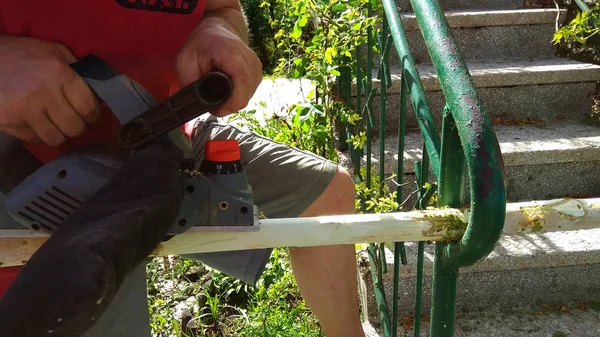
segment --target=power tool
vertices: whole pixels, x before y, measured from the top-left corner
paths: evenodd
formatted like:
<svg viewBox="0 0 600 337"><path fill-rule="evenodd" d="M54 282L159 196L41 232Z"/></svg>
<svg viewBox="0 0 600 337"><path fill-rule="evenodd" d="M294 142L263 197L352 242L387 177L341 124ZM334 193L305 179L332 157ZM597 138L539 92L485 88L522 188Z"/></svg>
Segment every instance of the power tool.
<svg viewBox="0 0 600 337"><path fill-rule="evenodd" d="M141 86L96 56L91 55L71 65L84 80L101 103L107 105L120 123L116 144L88 145L71 149L43 165L18 139L0 133L0 216L13 225L51 233L50 237L31 257L13 280L0 301L0 335L25 337L52 336L80 336L90 329L109 306L127 275L140 266L157 245L193 227L198 231L258 231L258 213L253 201L253 194L240 160L239 144L234 140L207 141L201 162L199 149L194 153L191 141L179 127L226 102L232 92L232 82L226 74L217 71L209 73L160 103ZM35 323L31 324L29 315L36 312Z"/></svg>
<svg viewBox="0 0 600 337"><path fill-rule="evenodd" d="M0 133L0 200L9 216L5 221L13 222L37 231L53 232L74 212L103 186L125 164L128 150L139 148L159 138L167 138L182 150L185 159L180 170L181 180L186 192L179 213L173 222L166 239L194 227L204 230L253 231L258 229L258 213L253 201L252 189L248 182L239 157L239 144L234 140L216 140L207 142L203 162L198 162L194 157L191 141L179 127L185 123L223 104L231 96L232 82L226 74L216 71L210 72L162 102L158 102L146 89L95 55L90 55L71 66L85 81L99 100L110 108L120 122L118 135L119 149L92 146L74 149L43 165L24 149L16 138Z"/></svg>

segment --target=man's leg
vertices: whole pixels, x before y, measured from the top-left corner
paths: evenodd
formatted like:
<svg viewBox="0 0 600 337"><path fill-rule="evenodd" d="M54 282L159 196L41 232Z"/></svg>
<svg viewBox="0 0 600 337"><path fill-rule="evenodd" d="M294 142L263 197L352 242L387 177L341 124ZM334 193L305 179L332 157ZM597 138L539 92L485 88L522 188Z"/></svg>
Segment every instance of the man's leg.
<svg viewBox="0 0 600 337"><path fill-rule="evenodd" d="M267 218L280 218L345 214L354 213L354 203L355 195L354 184L347 171L333 163L308 152L299 150L225 124L200 122L195 129L194 147L198 162L202 160L204 145L207 139L238 139L243 163L254 192L255 203ZM353 245L335 246L291 249L292 266L300 289L309 306L317 317L327 337L351 337L364 336L359 316L355 254ZM270 255L271 250L249 250L241 251L189 255L184 257L197 259L225 273L253 284L260 277Z"/></svg>
<svg viewBox="0 0 600 337"><path fill-rule="evenodd" d="M294 274L300 290L307 303L318 319L327 337L364 337L358 306L356 275L357 271L354 245L335 245L337 246L314 247L291 248L290 252ZM355 209L354 198L355 194L353 181L345 169L340 168L330 184L319 198L301 214L301 217L347 214L353 214Z"/></svg>

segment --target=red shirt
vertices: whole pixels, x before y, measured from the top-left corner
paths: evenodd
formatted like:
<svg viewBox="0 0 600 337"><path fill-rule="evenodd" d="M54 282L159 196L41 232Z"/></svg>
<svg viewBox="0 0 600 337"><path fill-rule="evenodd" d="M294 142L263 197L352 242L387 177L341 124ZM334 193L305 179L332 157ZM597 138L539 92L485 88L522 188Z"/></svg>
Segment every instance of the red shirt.
<svg viewBox="0 0 600 337"><path fill-rule="evenodd" d="M57 1L26 0L0 0L0 33L7 35L33 37L64 43L78 59L93 53L106 61L151 92L159 100L163 100L179 89L174 68L174 58L191 31L196 27L204 12L205 0L64 0ZM86 133L58 148L52 148L43 144L26 144L27 148L42 161L47 162L72 147L93 142L105 143L113 139L119 123L109 110L105 109L100 120L94 125L88 127ZM20 268L0 268L0 297L16 273Z"/></svg>
<svg viewBox="0 0 600 337"><path fill-rule="evenodd" d="M0 33L13 36L26 36L59 42L67 46L78 60L92 53L103 59L154 94L160 102L179 89L174 68L175 57L190 33L197 25L204 12L205 0L64 0L57 1L27 0L0 0ZM101 120L89 127L85 134L58 148L53 148L40 144L26 144L27 148L43 161L48 161L73 146L93 142L105 142L113 140L118 123L112 114L105 110L102 114Z"/></svg>

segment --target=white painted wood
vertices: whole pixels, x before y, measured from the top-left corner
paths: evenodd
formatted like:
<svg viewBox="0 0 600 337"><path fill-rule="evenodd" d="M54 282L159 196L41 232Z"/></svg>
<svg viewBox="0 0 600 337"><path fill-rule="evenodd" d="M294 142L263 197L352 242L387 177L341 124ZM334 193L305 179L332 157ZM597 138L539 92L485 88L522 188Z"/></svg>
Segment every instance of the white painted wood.
<svg viewBox="0 0 600 337"><path fill-rule="evenodd" d="M434 229L447 219L468 216L468 211L464 214L458 210L446 210L416 212L406 212L382 214L367 214L303 218L271 219L260 220L260 231L246 232L209 232L193 228L159 245L153 254L159 256L262 248L316 246L373 242L416 241L431 241L442 240L449 234ZM504 233L508 234L586 229L600 227L600 198L595 199L562 199L534 202L512 203L507 205L507 212ZM0 266L22 265L41 245L46 239L43 234L24 229L22 230L0 230Z"/></svg>

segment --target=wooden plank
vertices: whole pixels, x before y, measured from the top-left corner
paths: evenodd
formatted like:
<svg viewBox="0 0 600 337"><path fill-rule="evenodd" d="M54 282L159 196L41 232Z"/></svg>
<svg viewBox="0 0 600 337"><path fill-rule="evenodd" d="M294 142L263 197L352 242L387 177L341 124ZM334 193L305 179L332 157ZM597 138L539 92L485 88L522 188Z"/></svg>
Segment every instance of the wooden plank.
<svg viewBox="0 0 600 337"><path fill-rule="evenodd" d="M25 264L27 260L48 238L33 231L25 229L23 230L0 230L0 267L16 266Z"/></svg>
<svg viewBox="0 0 600 337"><path fill-rule="evenodd" d="M468 216L468 211L464 213L458 210L448 209L419 212L406 212L382 214L366 214L302 218L270 219L261 220L259 231L247 232L208 232L193 228L159 245L153 254L158 256L277 247L296 247L375 242L412 241L434 241L459 238L466 224L462 221ZM504 233L509 234L600 228L600 198L595 199L559 199L546 201L514 203L508 204ZM24 229L22 230L0 230L0 266L22 265L45 240L43 234Z"/></svg>

